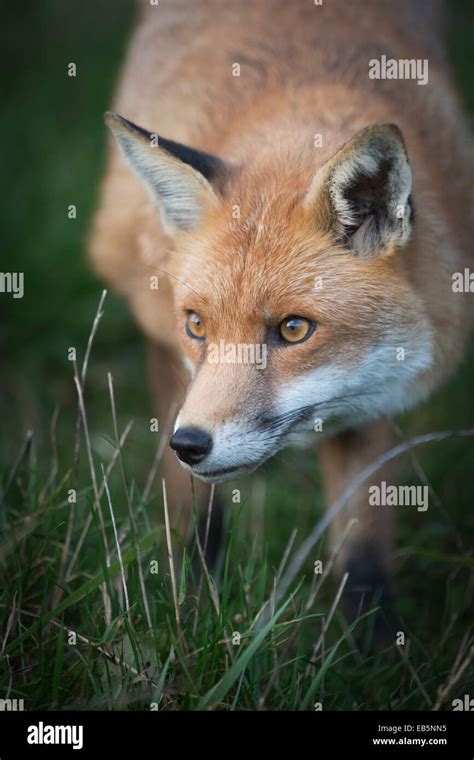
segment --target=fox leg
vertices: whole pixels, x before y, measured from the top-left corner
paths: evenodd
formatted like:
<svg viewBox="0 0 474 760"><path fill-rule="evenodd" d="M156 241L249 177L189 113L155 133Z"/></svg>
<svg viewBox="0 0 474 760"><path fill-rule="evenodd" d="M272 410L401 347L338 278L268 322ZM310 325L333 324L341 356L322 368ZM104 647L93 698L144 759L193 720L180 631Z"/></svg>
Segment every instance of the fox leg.
<svg viewBox="0 0 474 760"><path fill-rule="evenodd" d="M386 627L393 628L397 623L392 604L392 594L390 584L390 565L393 546L393 509L388 506L376 506L369 504L369 486L393 479L393 468L385 465L358 488L332 522L330 530L331 544L337 547L341 542L349 522L354 517L357 521L350 530L337 558L337 565L340 573L349 572L349 577L345 588L344 599L346 613L351 620L378 605L381 611L376 624L377 629ZM381 419L362 428L345 431L333 437L323 440L320 445L320 462L324 480L327 506L331 507L349 485L365 467L374 462L393 446L389 421Z"/></svg>
<svg viewBox="0 0 474 760"><path fill-rule="evenodd" d="M150 341L148 345L147 360L154 407L161 430L171 437L175 420L185 396L186 389L190 378L180 356L169 347ZM168 505L172 522L183 536L190 536L193 524L193 491L199 505L201 518L199 525L199 532L202 543L204 536L204 531L210 494L210 486L196 479L192 485L190 473L184 470L177 458L175 452L170 449L167 439L161 461L161 472L166 484ZM214 565L220 543L221 521L221 512L214 498L213 513L207 546L206 558L210 566ZM163 430L168 423L169 431Z"/></svg>

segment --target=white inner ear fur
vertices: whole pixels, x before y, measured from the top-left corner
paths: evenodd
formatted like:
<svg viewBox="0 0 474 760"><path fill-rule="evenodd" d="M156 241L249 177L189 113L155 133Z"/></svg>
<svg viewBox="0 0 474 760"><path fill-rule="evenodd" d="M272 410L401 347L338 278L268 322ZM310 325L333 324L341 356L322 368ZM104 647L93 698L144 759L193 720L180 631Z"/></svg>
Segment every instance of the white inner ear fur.
<svg viewBox="0 0 474 760"><path fill-rule="evenodd" d="M356 228L350 236L347 245L361 258L372 256L380 249L407 244L411 232L409 200L412 188L412 175L410 166L402 140L392 128L382 129L375 127L362 131L367 133L353 138L354 144L342 149L317 174L309 191L307 203L315 199L317 193L328 192L338 219L338 228L335 232L340 234L346 228ZM374 196L375 213L368 212L362 224L357 218L361 208L348 195L348 191L366 178L376 178L377 174L383 170L385 162L390 162L384 186L380 188L380 195Z"/></svg>

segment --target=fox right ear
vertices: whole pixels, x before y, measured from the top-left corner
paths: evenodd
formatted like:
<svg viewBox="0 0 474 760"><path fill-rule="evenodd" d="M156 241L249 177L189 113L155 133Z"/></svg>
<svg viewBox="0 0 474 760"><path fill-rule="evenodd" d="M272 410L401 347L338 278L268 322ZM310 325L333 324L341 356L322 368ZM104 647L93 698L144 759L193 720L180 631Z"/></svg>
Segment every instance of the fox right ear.
<svg viewBox="0 0 474 760"><path fill-rule="evenodd" d="M305 204L326 232L330 233L336 243L343 245L362 258L368 258L384 253L388 253L407 242L411 233L412 217L411 195L412 175L402 134L398 127L392 124L373 124L361 130L347 143L318 171L306 196Z"/></svg>
<svg viewBox="0 0 474 760"><path fill-rule="evenodd" d="M147 190L159 209L164 228L171 234L177 230L190 230L199 226L206 212L218 203L218 197L211 182L220 183L227 172L227 165L218 158L208 154L160 137L155 133L151 133L115 113L107 112L104 118L126 159Z"/></svg>

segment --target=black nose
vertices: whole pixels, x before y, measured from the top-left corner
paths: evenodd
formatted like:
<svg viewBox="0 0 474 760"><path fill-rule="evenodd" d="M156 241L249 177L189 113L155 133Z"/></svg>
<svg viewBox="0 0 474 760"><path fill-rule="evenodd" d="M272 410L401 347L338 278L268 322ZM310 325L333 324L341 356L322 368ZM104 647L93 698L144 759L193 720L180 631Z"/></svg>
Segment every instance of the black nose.
<svg viewBox="0 0 474 760"><path fill-rule="evenodd" d="M178 428L170 440L170 447L176 451L178 458L188 464L193 465L199 463L206 457L212 446L212 438L204 431L196 427L186 427L182 428Z"/></svg>

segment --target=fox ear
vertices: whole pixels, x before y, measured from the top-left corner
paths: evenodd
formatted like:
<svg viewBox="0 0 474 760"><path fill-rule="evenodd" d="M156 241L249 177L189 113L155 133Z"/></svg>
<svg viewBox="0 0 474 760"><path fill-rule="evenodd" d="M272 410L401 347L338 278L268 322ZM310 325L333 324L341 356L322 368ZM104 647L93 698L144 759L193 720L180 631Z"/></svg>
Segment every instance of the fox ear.
<svg viewBox="0 0 474 760"><path fill-rule="evenodd" d="M219 158L160 137L155 133L151 133L115 113L107 112L104 116L105 122L112 132L123 154L134 171L158 206L165 229L171 234L177 230L190 230L198 226L207 210L218 204L218 197L211 183L219 184L225 176L228 167Z"/></svg>
<svg viewBox="0 0 474 760"><path fill-rule="evenodd" d="M317 216L317 220L336 242L345 246L362 258L368 258L403 245L408 241L411 232L412 216L411 198L412 176L402 133L395 124L375 124L362 129L332 157L316 174L305 199L305 205Z"/></svg>

